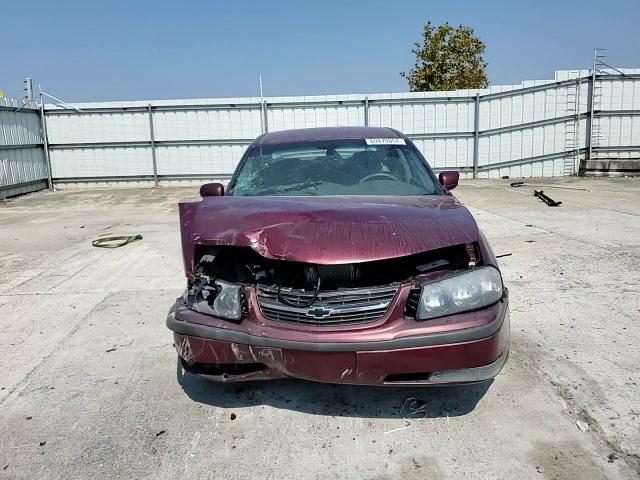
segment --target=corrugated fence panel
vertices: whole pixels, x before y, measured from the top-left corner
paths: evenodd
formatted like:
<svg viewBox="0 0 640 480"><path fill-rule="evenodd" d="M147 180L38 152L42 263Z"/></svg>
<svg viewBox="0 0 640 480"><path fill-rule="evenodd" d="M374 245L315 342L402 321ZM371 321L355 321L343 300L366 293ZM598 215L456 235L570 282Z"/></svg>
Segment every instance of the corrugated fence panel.
<svg viewBox="0 0 640 480"><path fill-rule="evenodd" d="M370 125L377 126L390 126L408 135L428 133L473 132L474 112L473 101L449 103L445 101L441 103L421 103L397 104L371 103L369 112Z"/></svg>
<svg viewBox="0 0 640 480"><path fill-rule="evenodd" d="M492 86L486 89L444 92L334 95L299 97L244 98L152 101L151 108L156 164L154 173L149 112L149 102L116 102L73 105L85 111L64 110L56 106L46 107L54 178L58 183L78 179L90 180L100 177L138 177L148 180L157 175L160 180L222 178L230 175L250 142L264 131L332 126L365 125L391 127L408 134L435 170L457 169L469 177L476 170L479 177L521 177L566 175L576 172L579 159L587 153L589 96L591 79L589 71L557 71L554 80L525 81L520 85ZM624 70L635 78L599 73L594 90L593 157L634 157L640 150L640 70ZM479 136L475 159L475 135ZM476 104L479 108L476 125Z"/></svg>
<svg viewBox="0 0 640 480"><path fill-rule="evenodd" d="M232 174L247 145L256 137L262 133L262 114L260 108L250 108L244 107L237 110L231 107L199 110L173 110L167 111L159 110L153 112L154 131L156 140L157 170L158 175L165 177L194 176L201 178L226 178ZM170 142L185 142L216 141L211 145L174 145ZM169 142L166 146L161 142Z"/></svg>
<svg viewBox="0 0 640 480"><path fill-rule="evenodd" d="M97 143L144 141L149 140L149 123L148 116L145 112L93 113L79 114L75 113L63 113L47 115L47 128L49 143L54 144Z"/></svg>
<svg viewBox="0 0 640 480"><path fill-rule="evenodd" d="M565 149L565 123L555 125L548 125L485 136L481 136L479 142L479 166L485 166L510 161L558 153L562 153Z"/></svg>
<svg viewBox="0 0 640 480"><path fill-rule="evenodd" d="M51 149L50 156L53 178L89 178L106 177L153 176L150 147L124 147L120 148L92 147L93 148Z"/></svg>
<svg viewBox="0 0 640 480"><path fill-rule="evenodd" d="M230 177L237 165L246 147L242 145L197 145L195 146L169 146L158 148L157 152L158 174L163 176L196 175L204 177L219 178Z"/></svg>
<svg viewBox="0 0 640 480"><path fill-rule="evenodd" d="M2 109L0 112L0 144L5 146L12 145L38 144L42 142L41 133L40 117L37 111L24 109L17 112L9 109Z"/></svg>
<svg viewBox="0 0 640 480"><path fill-rule="evenodd" d="M640 159L640 83L635 79L616 76L604 76L600 78L594 93L594 107L596 111L610 112L610 114L597 116L594 120L593 143L597 158L608 159Z"/></svg>
<svg viewBox="0 0 640 480"><path fill-rule="evenodd" d="M279 108L277 103L270 106L268 110L268 127L270 131L304 128L325 127L359 125L363 125L364 113L364 106L338 105L315 105L305 106L304 104L296 105L290 104Z"/></svg>
<svg viewBox="0 0 640 480"><path fill-rule="evenodd" d="M20 149L0 149L0 188L4 190L8 191L10 187L16 187L23 184L42 181L46 181L47 173L42 149L34 148L22 148ZM5 196L9 196L13 194L6 194Z"/></svg>
<svg viewBox="0 0 640 480"><path fill-rule="evenodd" d="M595 96L596 109L603 110L611 110L640 109L640 84L637 80L617 77L609 79L600 77L599 80L600 87Z"/></svg>
<svg viewBox="0 0 640 480"><path fill-rule="evenodd" d="M370 104L369 113L369 125L376 126L388 126L403 132L410 137L434 169L459 168L472 167L473 161L473 140L472 135L474 123L474 100L467 97L461 101L449 102L445 99L440 100L436 97L429 97L422 103L418 97L405 104L399 103L384 103L391 99L379 98ZM444 138L424 138L439 134ZM448 138L452 132L457 135Z"/></svg>
<svg viewBox="0 0 640 480"><path fill-rule="evenodd" d="M436 170L471 168L473 163L473 138L444 138L442 139L414 139L413 141L423 154L431 166Z"/></svg>
<svg viewBox="0 0 640 480"><path fill-rule="evenodd" d="M153 118L156 141L209 140L224 140L253 139L262 133L262 126L261 113L259 109L228 109L202 110L187 111L189 110L153 111ZM149 134L148 115L145 120L145 130L148 140Z"/></svg>
<svg viewBox="0 0 640 480"><path fill-rule="evenodd" d="M21 104L15 101L6 99L0 99L0 199L10 196L46 188L48 174L42 142L41 122L39 112L31 108L20 108Z"/></svg>
<svg viewBox="0 0 640 480"><path fill-rule="evenodd" d="M640 115L627 115L621 114L615 116L607 117L603 117L598 120L598 135L594 144L596 146L620 146L631 145L640 146Z"/></svg>

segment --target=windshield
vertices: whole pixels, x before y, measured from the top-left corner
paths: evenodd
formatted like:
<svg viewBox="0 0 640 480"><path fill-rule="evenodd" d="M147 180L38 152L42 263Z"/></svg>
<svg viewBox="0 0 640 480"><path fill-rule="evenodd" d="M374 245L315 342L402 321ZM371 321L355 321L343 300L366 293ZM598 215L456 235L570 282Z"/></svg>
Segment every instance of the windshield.
<svg viewBox="0 0 640 480"><path fill-rule="evenodd" d="M442 194L441 189L430 169L411 145L407 145L403 139L362 139L358 140L336 140L260 146L254 147L245 154L228 188L228 195L243 196L255 196L276 195L289 196L312 195L421 195Z"/></svg>

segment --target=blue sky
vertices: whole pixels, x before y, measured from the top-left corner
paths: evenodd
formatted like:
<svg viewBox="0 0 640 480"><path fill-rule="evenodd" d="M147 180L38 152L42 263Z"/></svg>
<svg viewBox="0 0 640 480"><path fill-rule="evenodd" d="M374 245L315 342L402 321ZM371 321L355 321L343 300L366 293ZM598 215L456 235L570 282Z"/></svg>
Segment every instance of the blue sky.
<svg viewBox="0 0 640 480"><path fill-rule="evenodd" d="M216 97L258 95L258 72L262 73L266 95L283 95L407 91L407 83L398 73L412 66L411 44L419 38L424 21L470 25L487 46L488 73L491 84L519 83L523 79L552 78L554 69L588 68L593 46L608 48L609 61L617 66L640 67L640 0L578 1L458 1L454 0L340 1L172 1L154 0L104 1L78 0L34 1L0 0L0 88L8 96L19 97L22 79L29 75L47 91L67 101Z"/></svg>

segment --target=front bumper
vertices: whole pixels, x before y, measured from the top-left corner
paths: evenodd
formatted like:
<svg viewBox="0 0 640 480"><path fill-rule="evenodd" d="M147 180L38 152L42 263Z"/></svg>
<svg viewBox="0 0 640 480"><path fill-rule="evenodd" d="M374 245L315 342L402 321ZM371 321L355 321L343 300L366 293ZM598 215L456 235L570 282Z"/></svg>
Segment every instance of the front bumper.
<svg viewBox="0 0 640 480"><path fill-rule="evenodd" d="M175 346L184 368L190 373L220 382L243 381L292 377L321 382L372 385L432 385L469 383L487 380L497 375L507 360L509 348L509 316L508 297L497 304L481 311L458 315L425 333L425 322L420 322L421 333L413 335L405 329L400 335L392 330L386 331L384 326L358 332L324 332L318 333L291 331L283 326L266 324L263 320L238 324L215 320L190 310L179 298L167 317L167 327L173 331ZM455 328L456 324L465 328Z"/></svg>

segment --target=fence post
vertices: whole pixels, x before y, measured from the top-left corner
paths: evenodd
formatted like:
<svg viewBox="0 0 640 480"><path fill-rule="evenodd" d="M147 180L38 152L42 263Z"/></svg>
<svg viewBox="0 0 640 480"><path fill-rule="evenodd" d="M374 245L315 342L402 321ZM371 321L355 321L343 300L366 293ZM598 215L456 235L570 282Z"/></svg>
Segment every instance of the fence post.
<svg viewBox="0 0 640 480"><path fill-rule="evenodd" d="M27 77L24 82L25 83L26 99L27 104L32 102L34 98L33 97L33 90L32 79L28 77Z"/></svg>
<svg viewBox="0 0 640 480"><path fill-rule="evenodd" d="M268 128L268 109L267 102L263 100L262 102L261 100L261 111L263 122L263 133L268 133L269 129Z"/></svg>
<svg viewBox="0 0 640 480"><path fill-rule="evenodd" d="M152 108L150 102L148 105L149 124L150 130L150 140L152 157L153 169L154 184L157 188L159 186L157 168L155 141L153 122Z"/></svg>
<svg viewBox="0 0 640 480"><path fill-rule="evenodd" d="M587 95L587 102L589 113L586 131L586 150L585 159L589 161L592 157L593 135L594 109L595 86L596 82L596 78L595 59L594 62L594 66L592 71L591 80L588 86Z"/></svg>
<svg viewBox="0 0 640 480"><path fill-rule="evenodd" d="M364 100L364 126L369 126L369 98L367 95Z"/></svg>
<svg viewBox="0 0 640 480"><path fill-rule="evenodd" d="M479 121L480 117L479 113L480 107L480 94L476 92L474 107L474 135L473 158L473 179L477 178L478 174L479 146Z"/></svg>
<svg viewBox="0 0 640 480"><path fill-rule="evenodd" d="M43 147L46 162L47 170L47 182L49 190L53 190L52 175L51 163L49 153L49 149L47 131L45 113L44 109L44 105L41 96L40 101L40 112L42 133Z"/></svg>

